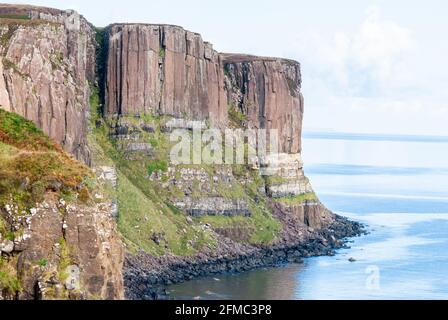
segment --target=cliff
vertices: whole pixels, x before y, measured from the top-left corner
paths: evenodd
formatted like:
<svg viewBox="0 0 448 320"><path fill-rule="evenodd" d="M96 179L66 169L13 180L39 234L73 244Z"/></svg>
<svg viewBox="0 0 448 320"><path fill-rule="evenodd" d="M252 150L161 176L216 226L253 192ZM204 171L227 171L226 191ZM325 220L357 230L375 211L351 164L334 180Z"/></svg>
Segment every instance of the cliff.
<svg viewBox="0 0 448 320"><path fill-rule="evenodd" d="M237 272L299 260L304 257L331 253L344 244L340 239L358 234L361 226L333 214L321 204L303 170L301 138L304 104L301 88L300 63L287 59L219 53L198 34L170 25L136 24L113 24L103 30L95 29L77 12L27 6L0 5L0 107L30 120L67 151L91 167L87 168L71 159L55 144L48 150L32 149L40 140L16 143L17 135L0 131L0 149L5 165L0 164L0 176L8 178L0 181L1 242L2 258L0 266L8 276L0 285L6 298L122 298L125 290L127 298L142 299L157 297L154 290L156 286L222 272ZM259 157L245 164L175 164L170 157L174 144L170 136L175 129L186 129L190 137L195 127L203 134L210 128L243 130L254 129L278 130L279 154L277 158ZM17 167L23 154L33 160L33 166ZM242 148L249 149L250 141L246 139ZM31 123L17 120L19 124L29 127ZM122 252L126 253L123 270ZM123 245L114 228L119 231Z"/></svg>
<svg viewBox="0 0 448 320"><path fill-rule="evenodd" d="M0 104L3 109L19 114L34 122L47 134L80 160L89 163L90 156L87 144L87 120L89 109L90 84L95 84L95 30L84 18L74 11L66 11L37 7L0 4L0 11L0 76Z"/></svg>
<svg viewBox="0 0 448 320"><path fill-rule="evenodd" d="M0 299L118 299L123 298L122 266L123 260L123 249L112 214L112 203L105 195L103 186L96 182L94 174L86 167L69 156L30 122L15 114L0 110Z"/></svg>
<svg viewBox="0 0 448 320"><path fill-rule="evenodd" d="M221 54L225 76L225 88L228 106L235 106L246 116L247 126L251 128L262 129L275 129L279 131L280 144L279 151L283 153L296 154L301 152L301 137L304 103L301 91L301 81L300 64L295 61L277 58L267 58L236 54Z"/></svg>
<svg viewBox="0 0 448 320"><path fill-rule="evenodd" d="M145 114L160 114L201 120L210 119L217 123L225 120L227 112L227 106L223 90L223 71L220 64L220 57L210 44L204 42L199 34L187 31L180 27L168 25L117 24L109 27L107 31L108 45L106 95L106 114L132 115Z"/></svg>
<svg viewBox="0 0 448 320"><path fill-rule="evenodd" d="M104 119L97 129L103 143L102 147L113 161L113 165L122 175L118 180L119 229L134 249L130 251L125 262L125 284L128 298L153 298L152 287L166 283L182 281L203 275L247 270L280 262L295 261L303 256L325 254L342 244L338 239L357 233L358 227L333 214L320 203L303 171L301 139L304 104L301 88L300 64L292 60L236 54L222 54L217 52L197 34L172 25L115 24L105 29L104 51L106 58ZM170 134L175 129L191 130L196 127L203 132L209 128L258 129L277 130L279 139L279 158L262 163L259 159L245 165L174 165L170 158ZM128 196L137 192L142 208L133 208ZM120 184L131 186L133 192L125 193ZM105 129L110 135L104 136Z"/></svg>

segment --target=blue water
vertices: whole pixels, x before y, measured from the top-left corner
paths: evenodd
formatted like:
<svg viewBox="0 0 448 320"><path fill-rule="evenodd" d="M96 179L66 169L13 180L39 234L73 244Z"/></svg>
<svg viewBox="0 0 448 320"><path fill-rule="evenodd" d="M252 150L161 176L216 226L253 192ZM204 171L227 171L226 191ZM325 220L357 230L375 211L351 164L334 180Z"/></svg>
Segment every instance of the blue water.
<svg viewBox="0 0 448 320"><path fill-rule="evenodd" d="M303 147L306 172L321 200L332 211L364 223L368 226L369 234L352 240L350 249L341 250L335 257L323 257L307 259L303 264L293 264L280 268L264 269L237 275L228 275L191 281L168 288L173 298L220 299L448 299L448 140L441 137L431 137L337 134L331 133L305 134ZM350 257L357 261L350 262Z"/></svg>

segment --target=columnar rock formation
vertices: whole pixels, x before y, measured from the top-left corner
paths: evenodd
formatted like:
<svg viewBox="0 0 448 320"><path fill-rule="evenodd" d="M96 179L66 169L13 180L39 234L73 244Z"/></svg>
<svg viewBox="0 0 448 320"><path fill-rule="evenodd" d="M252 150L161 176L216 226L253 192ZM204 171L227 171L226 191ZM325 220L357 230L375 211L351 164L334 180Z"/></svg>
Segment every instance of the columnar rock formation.
<svg viewBox="0 0 448 320"><path fill-rule="evenodd" d="M0 106L4 109L17 113L34 122L68 151L84 162L89 163L90 157L86 141L90 92L89 85L95 82L95 30L84 18L74 11L61 11L54 9L2 4L0 8L0 16L5 17L0 26Z"/></svg>
<svg viewBox="0 0 448 320"><path fill-rule="evenodd" d="M216 123L225 119L227 112L227 106L223 92L223 73L220 63L220 56L213 49L211 44L204 42L199 34L186 31L180 27L168 25L155 25L125 24L108 27L108 59L106 91L106 110L107 114L135 115L147 113L170 115L177 118L210 119Z"/></svg>
<svg viewBox="0 0 448 320"><path fill-rule="evenodd" d="M280 141L279 151L283 153L301 153L301 136L303 113L303 97L301 91L301 82L300 63L290 60L275 58L267 58L235 54L222 54L223 67L225 71L225 88L228 105L235 107L247 116L248 127L256 129L274 129L278 130Z"/></svg>
<svg viewBox="0 0 448 320"><path fill-rule="evenodd" d="M301 80L300 63L291 60L236 54L218 54L210 44L203 42L201 36L176 26L163 25L119 24L108 27L106 91L106 115L110 116L114 115L123 116L149 114L166 115L181 119L208 120L213 126L224 127L228 120L228 111L230 107L243 115L245 119L241 126L251 129L277 130L279 139L279 151L282 155L281 163L270 164L278 169L286 180L284 184L271 186L269 192L274 196L289 196L313 191L303 173L303 167L301 159L301 138L304 103L301 91Z"/></svg>
<svg viewBox="0 0 448 320"><path fill-rule="evenodd" d="M278 129L281 140L281 152L296 153L301 152L301 134L303 110L303 98L300 91L301 83L300 65L294 61L284 59L259 57L233 54L218 54L209 43L203 41L200 35L187 31L180 27L167 25L118 24L110 26L107 33L108 49L106 85L106 114L137 115L147 113L153 113L197 120L209 120L213 125L220 126L226 123L228 107L233 105L248 116L248 128Z"/></svg>

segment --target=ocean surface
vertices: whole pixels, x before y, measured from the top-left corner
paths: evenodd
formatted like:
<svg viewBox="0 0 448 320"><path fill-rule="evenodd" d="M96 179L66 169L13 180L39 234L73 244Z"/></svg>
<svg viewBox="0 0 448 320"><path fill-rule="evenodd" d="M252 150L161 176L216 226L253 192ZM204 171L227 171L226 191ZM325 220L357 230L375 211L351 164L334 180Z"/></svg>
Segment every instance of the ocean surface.
<svg viewBox="0 0 448 320"><path fill-rule="evenodd" d="M304 138L304 156L306 172L322 202L334 212L366 224L369 234L352 240L349 244L351 248L340 250L336 256L305 259L304 264L292 264L277 268L264 269L236 275L223 275L216 277L200 279L168 287L171 297L182 299L290 299L294 300L313 299L448 299L448 137L365 135L326 133L305 133Z"/></svg>

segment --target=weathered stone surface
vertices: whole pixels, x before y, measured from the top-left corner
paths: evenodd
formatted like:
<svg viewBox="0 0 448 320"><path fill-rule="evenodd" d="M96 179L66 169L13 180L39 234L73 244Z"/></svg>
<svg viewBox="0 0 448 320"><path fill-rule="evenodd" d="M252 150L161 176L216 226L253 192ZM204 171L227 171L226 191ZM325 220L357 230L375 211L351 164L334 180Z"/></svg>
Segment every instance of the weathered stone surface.
<svg viewBox="0 0 448 320"><path fill-rule="evenodd" d="M1 242L0 243L0 253L4 253L9 254L13 252L14 250L14 242L13 242L9 240L5 240Z"/></svg>
<svg viewBox="0 0 448 320"><path fill-rule="evenodd" d="M115 222L111 214L112 203L99 203L93 206L77 205L68 205L62 200L58 201L52 194L47 194L45 201L25 215L10 215L7 210L0 209L0 213L11 223L11 227L17 230L23 230L23 234L15 238L12 252L8 243L1 251L18 257L17 271L21 276L22 288L19 299L38 299L71 298L73 293L79 298L123 299L122 265L123 261L123 247L119 236L116 230ZM67 280L61 277L62 272L67 273ZM62 286L69 291L64 293Z"/></svg>
<svg viewBox="0 0 448 320"><path fill-rule="evenodd" d="M323 227L328 226L330 221L332 220L333 214L327 209L318 201L304 201L302 204L294 205L277 204L277 208L281 208L283 210L288 214L295 217L297 219L297 223L303 224L316 230L321 230Z"/></svg>
<svg viewBox="0 0 448 320"><path fill-rule="evenodd" d="M305 177L304 179L291 182L287 182L282 184L274 185L268 185L267 190L270 197L276 198L291 197L299 195L313 193L313 189L309 181Z"/></svg>
<svg viewBox="0 0 448 320"><path fill-rule="evenodd" d="M191 216L196 217L209 215L212 216L225 216L229 217L234 216L250 216L251 214L249 207L246 201L238 199L227 199L220 197L203 197L196 199L186 197L175 202L175 206L182 210L183 210Z"/></svg>
<svg viewBox="0 0 448 320"><path fill-rule="evenodd" d="M7 20L0 22L0 35L2 39L0 46L0 107L19 114L34 122L47 134L80 160L89 163L90 157L86 139L89 107L89 99L90 91L88 82L93 83L95 79L95 33L92 27L84 18L74 11L65 11L27 6L0 5L0 14L16 15L23 14L29 15L32 20Z"/></svg>
<svg viewBox="0 0 448 320"><path fill-rule="evenodd" d="M115 167L107 166L102 166L95 168L95 170L97 177L101 182L106 183L110 183L112 187L116 188L117 184L117 174L116 169Z"/></svg>
<svg viewBox="0 0 448 320"><path fill-rule="evenodd" d="M179 118L185 117L197 120L209 119L216 124L226 121L227 105L223 89L224 77L219 55L213 50L210 44L204 43L200 35L187 31L180 27L168 25L118 24L109 27L108 34L109 43L108 48L108 60L106 88L106 114L133 115L147 113L169 115Z"/></svg>
<svg viewBox="0 0 448 320"><path fill-rule="evenodd" d="M303 97L301 93L301 79L300 64L295 61L277 58L267 58L235 54L221 54L222 63L225 70L225 87L229 105L236 107L247 116L248 127L252 129L274 129L278 130L280 142L279 151L283 153L301 153L301 135L304 106Z"/></svg>

